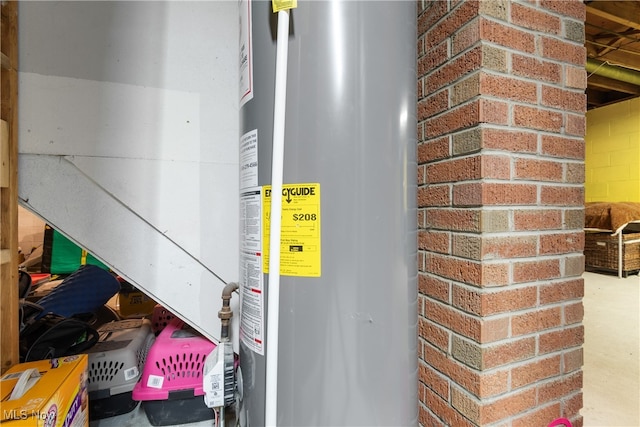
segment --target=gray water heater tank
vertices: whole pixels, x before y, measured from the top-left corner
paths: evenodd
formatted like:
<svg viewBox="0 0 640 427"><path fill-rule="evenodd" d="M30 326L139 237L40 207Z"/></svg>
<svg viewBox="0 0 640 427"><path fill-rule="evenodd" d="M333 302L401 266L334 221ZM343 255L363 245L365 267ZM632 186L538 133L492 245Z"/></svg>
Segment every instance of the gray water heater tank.
<svg viewBox="0 0 640 427"><path fill-rule="evenodd" d="M312 184L321 194L312 202L319 230L318 253L310 270L303 267L280 277L279 339L277 424L284 426L337 426L416 425L418 412L417 348L416 93L416 3L412 1L300 1L290 14L283 183L288 184ZM241 108L241 134L252 135L257 145L257 187L271 185L271 174L277 17L268 1L239 2L250 11L251 36L244 42L252 72L244 75L249 78L252 96ZM266 354L241 340L240 359L242 397L236 409L243 425L265 426L265 400L275 396L265 396ZM269 274L261 273L263 279L264 317L269 295ZM241 283L247 286L248 266L241 265ZM269 337L265 335L263 345L269 347ZM318 275L306 273L317 268Z"/></svg>

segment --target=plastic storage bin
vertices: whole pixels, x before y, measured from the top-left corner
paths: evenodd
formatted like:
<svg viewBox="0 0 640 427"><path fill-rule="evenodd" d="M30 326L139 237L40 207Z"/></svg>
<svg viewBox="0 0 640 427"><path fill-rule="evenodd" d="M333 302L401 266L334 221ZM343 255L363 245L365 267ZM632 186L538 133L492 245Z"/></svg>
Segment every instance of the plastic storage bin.
<svg viewBox="0 0 640 427"><path fill-rule="evenodd" d="M132 393L132 398L141 402L148 420L153 426L162 426L195 422L214 418L214 410L205 406L202 382L204 363L209 354L215 349L216 345L191 328L178 318L173 318L156 338L147 355L141 379L135 386Z"/></svg>
<svg viewBox="0 0 640 427"><path fill-rule="evenodd" d="M138 405L138 401L132 399L132 390L139 379L149 350L155 338L151 328L151 322L147 319L130 319L106 323L99 328L100 339L96 345L87 351L89 356L88 371L88 385L90 408L89 412L90 420L106 418L130 412Z"/></svg>

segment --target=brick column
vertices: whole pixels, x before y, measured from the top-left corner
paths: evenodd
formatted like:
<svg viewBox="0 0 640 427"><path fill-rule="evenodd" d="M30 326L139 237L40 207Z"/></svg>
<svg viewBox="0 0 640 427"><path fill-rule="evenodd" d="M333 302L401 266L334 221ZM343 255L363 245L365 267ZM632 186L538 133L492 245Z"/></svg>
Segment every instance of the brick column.
<svg viewBox="0 0 640 427"><path fill-rule="evenodd" d="M504 0L470 1L439 0L418 2L418 78L419 334L419 422L425 426L503 426L544 427L555 418L565 417L581 427L583 340L583 260L585 91L586 85L584 37L585 6L581 1L535 0L517 3Z"/></svg>

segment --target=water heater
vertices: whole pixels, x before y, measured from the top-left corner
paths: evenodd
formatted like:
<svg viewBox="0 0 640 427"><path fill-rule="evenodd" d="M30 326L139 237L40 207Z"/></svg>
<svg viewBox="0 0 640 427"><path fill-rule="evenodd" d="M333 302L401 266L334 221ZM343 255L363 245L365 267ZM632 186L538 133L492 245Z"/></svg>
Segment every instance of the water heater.
<svg viewBox="0 0 640 427"><path fill-rule="evenodd" d="M416 188L416 4L412 1L301 1L290 11L283 172L281 252L277 376L277 396L266 393L268 335L266 330L269 283L277 272L268 272L269 209L272 162L277 20L271 2L240 0L240 95L241 99L240 180L241 251L240 256L241 314L237 417L243 426L265 426L265 408L277 398L277 425L297 426L416 425L418 412L417 383L417 245Z"/></svg>

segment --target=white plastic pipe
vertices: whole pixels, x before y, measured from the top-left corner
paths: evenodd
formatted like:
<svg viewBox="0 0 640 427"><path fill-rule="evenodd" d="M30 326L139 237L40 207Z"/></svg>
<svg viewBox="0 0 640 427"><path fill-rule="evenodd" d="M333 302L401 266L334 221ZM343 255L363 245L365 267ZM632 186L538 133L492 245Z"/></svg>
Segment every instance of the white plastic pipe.
<svg viewBox="0 0 640 427"><path fill-rule="evenodd" d="M269 265L266 359L265 422L265 426L277 426L278 369L278 348L280 281L280 245L283 171L285 116L289 21L289 13L287 9L278 12L274 113L272 162L271 197Z"/></svg>

